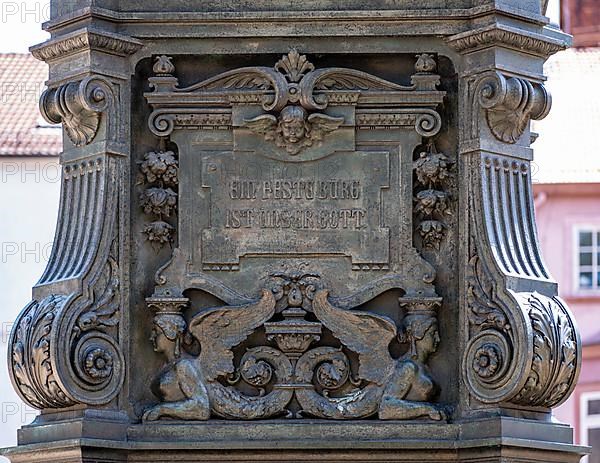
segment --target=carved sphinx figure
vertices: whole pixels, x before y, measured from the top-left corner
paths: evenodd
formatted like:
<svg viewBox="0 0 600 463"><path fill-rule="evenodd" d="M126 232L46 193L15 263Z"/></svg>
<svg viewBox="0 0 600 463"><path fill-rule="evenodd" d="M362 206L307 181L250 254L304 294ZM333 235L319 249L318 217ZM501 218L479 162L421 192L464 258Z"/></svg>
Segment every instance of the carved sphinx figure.
<svg viewBox="0 0 600 463"><path fill-rule="evenodd" d="M170 418L178 420L208 420L212 412L228 418L259 418L271 413L272 408L280 408L271 404L279 398L276 393L263 399L258 405L256 398L233 394L216 380L220 377L227 377L235 373L231 349L243 341L259 326L274 315L275 307L275 300L272 292L264 290L258 302L241 306L230 306L210 308L199 313L191 320L188 334L185 321L179 310L173 311L173 301L166 298L162 304L159 299L149 299L149 305L158 309L151 338L155 351L166 356L167 363L154 381L153 392L162 402L147 410L143 416L143 420L154 421L164 418ZM185 337L193 337L199 342L201 349L199 356L193 357L181 351L184 341L192 342ZM234 401L244 404L237 415L229 410L228 403Z"/></svg>
<svg viewBox="0 0 600 463"><path fill-rule="evenodd" d="M371 383L361 391L360 398L366 401L368 396L377 396L379 400L377 412L380 419L411 419L426 417L435 420L446 420L447 415L443 407L429 403L437 394L437 387L431 377L426 365L429 356L436 351L440 341L436 317L431 304L417 304L410 308L404 319L400 336L394 322L386 317L367 312L342 310L335 307L328 302L326 290L316 294L313 306L315 314L323 323L341 342L359 355L359 366L358 377ZM400 342L409 344L408 352L398 359L394 359L389 352L389 345L397 336ZM372 385L378 385L379 394L368 394L369 389L373 389ZM364 412L372 407L361 407Z"/></svg>
<svg viewBox="0 0 600 463"><path fill-rule="evenodd" d="M182 346L186 333L186 323L182 315L178 313L159 313L154 318L154 326L151 337L155 352L163 354L167 358L167 363L153 383L152 388L153 392L162 402L146 411L142 418L147 421L155 421L165 417L183 420L207 420L210 416L210 408L208 394L202 374L195 359L185 357L182 353Z"/></svg>
<svg viewBox="0 0 600 463"><path fill-rule="evenodd" d="M389 384L386 388L379 409L379 419L410 419L425 416L435 420L442 420L447 419L446 413L443 408L427 403L433 399L437 392L437 386L433 381L428 370L427 363L428 357L436 351L440 341L436 317L428 314L409 314L403 319L402 330L399 336L400 341L409 345L409 351L396 361L395 369L391 376Z"/></svg>

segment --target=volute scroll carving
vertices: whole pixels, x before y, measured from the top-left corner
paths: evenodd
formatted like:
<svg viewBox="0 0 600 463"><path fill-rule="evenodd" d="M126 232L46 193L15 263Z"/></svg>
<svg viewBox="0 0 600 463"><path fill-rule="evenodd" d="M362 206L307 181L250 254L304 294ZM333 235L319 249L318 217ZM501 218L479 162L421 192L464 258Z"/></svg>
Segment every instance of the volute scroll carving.
<svg viewBox="0 0 600 463"><path fill-rule="evenodd" d="M123 307L122 280L122 256L119 240L123 162L120 156L83 150L76 160L62 160L62 182L59 217L52 253L44 272L34 289L34 300L24 308L17 321L9 342L10 375L15 388L24 401L36 409L59 409L76 405L103 406L110 404L121 390L125 377L125 358L119 339L119 327ZM106 120L106 138L117 142L122 132L118 122L118 95L112 82L103 76L93 75L77 82L70 82L46 91L41 97L40 106L44 117L51 122L61 122L77 150L92 142L97 134L102 114L110 111L113 121Z"/></svg>
<svg viewBox="0 0 600 463"><path fill-rule="evenodd" d="M539 120L544 118L549 113L551 106L551 98L550 94L541 83L533 82L526 79L510 76L506 76L500 72L494 71L482 75L477 83L475 91L475 97L478 103L484 110L488 126L493 135L500 141L510 144L517 143L525 131L531 119Z"/></svg>
<svg viewBox="0 0 600 463"><path fill-rule="evenodd" d="M10 372L13 383L21 398L32 407L40 409L65 408L78 404L103 405L111 401L121 389L125 374L125 359L116 337L116 329L120 320L119 268L116 257L109 256L104 268L92 278L91 294L83 296L52 294L40 301L33 300L23 311L17 320L9 342Z"/></svg>
<svg viewBox="0 0 600 463"><path fill-rule="evenodd" d="M533 407L548 409L558 406L568 398L576 384L582 358L580 338L572 315L561 299L536 292L519 292L506 288L502 279L495 278L484 260L476 252L469 263L468 306L470 336L463 357L463 377L473 397L486 404L497 404L508 403L529 408Z"/></svg>
<svg viewBox="0 0 600 463"><path fill-rule="evenodd" d="M112 84L104 78L92 76L78 82L71 82L45 91L40 98L40 111L48 122L57 124L62 123L69 138L75 146L80 147L91 143L96 135L100 124L101 114L112 105L115 97L113 91Z"/></svg>

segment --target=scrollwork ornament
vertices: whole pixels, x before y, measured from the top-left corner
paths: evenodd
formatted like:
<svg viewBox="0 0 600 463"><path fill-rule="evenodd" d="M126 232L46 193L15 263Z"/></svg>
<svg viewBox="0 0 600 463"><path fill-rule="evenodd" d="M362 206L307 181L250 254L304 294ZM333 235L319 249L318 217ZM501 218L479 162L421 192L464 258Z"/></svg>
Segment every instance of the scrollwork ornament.
<svg viewBox="0 0 600 463"><path fill-rule="evenodd" d="M100 124L101 114L106 111L113 102L115 98L112 86L106 79L93 76L80 81L68 83L55 88L46 90L40 98L40 111L48 122L57 124L62 123L66 133L75 146L80 147L91 143L96 135Z"/></svg>
<svg viewBox="0 0 600 463"><path fill-rule="evenodd" d="M470 340L465 352L464 359L466 370L466 380L471 389L476 392L478 399L487 403L497 402L505 396L507 391L505 387L510 381L509 369L513 356L511 344L505 335L496 331L488 330L482 332Z"/></svg>
<svg viewBox="0 0 600 463"><path fill-rule="evenodd" d="M106 334L98 332L90 332L83 336L77 343L74 350L74 356L75 370L82 382L89 395L94 397L94 401L98 403L105 403L112 397L114 389L120 387L124 377L124 358L118 343L111 337Z"/></svg>
<svg viewBox="0 0 600 463"><path fill-rule="evenodd" d="M273 379L273 367L266 361L258 358L253 351L250 351L245 353L240 362L240 373L242 378L250 385L261 388L267 385Z"/></svg>
<svg viewBox="0 0 600 463"><path fill-rule="evenodd" d="M551 97L549 93L541 83L531 82L526 79L514 77L508 77L498 72L492 72L483 75L477 83L475 91L475 99L484 111L488 126L491 132L499 141L510 144L517 143L527 128L531 119L538 120L542 119L550 112L551 102Z"/></svg>
<svg viewBox="0 0 600 463"><path fill-rule="evenodd" d="M535 293L517 293L519 301L527 310L533 331L532 346L533 355L528 376L523 388L511 401L518 404L541 406L549 408L558 406L567 399L574 388L578 377L581 364L581 344L578 331L576 327L571 313L558 297L551 298Z"/></svg>

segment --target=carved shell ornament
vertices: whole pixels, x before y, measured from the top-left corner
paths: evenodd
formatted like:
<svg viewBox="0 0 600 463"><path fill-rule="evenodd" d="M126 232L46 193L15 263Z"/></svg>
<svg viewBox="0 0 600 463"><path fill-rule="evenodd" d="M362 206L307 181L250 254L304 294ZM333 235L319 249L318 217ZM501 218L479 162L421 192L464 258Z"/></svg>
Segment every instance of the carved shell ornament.
<svg viewBox="0 0 600 463"><path fill-rule="evenodd" d="M67 135L74 145L78 147L86 145L92 142L96 135L100 124L101 113L106 110L113 99L113 94L109 83L103 79L92 77L79 82L72 82L53 89L46 90L42 95L40 101L40 110L43 116L48 122L57 124L62 123Z"/></svg>
<svg viewBox="0 0 600 463"><path fill-rule="evenodd" d="M478 102L485 111L486 118L489 129L496 138L505 143L513 144L517 143L527 128L531 119L539 120L544 118L549 113L551 105L551 96L542 84L531 82L525 79L505 76L498 72L492 72L481 78L477 85L476 93Z"/></svg>

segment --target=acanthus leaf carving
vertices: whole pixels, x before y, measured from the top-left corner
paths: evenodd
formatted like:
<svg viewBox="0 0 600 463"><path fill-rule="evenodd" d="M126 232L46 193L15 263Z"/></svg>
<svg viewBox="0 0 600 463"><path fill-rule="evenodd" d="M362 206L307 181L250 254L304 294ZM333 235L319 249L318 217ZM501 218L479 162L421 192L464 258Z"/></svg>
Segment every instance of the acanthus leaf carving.
<svg viewBox="0 0 600 463"><path fill-rule="evenodd" d="M533 357L526 383L522 390L513 398L511 402L527 405L534 404L538 406L552 408L565 401L575 384L578 374L581 358L579 351L580 345L576 328L570 314L558 297L550 298L535 292L525 295L519 294L519 298L527 309L528 314L533 330Z"/></svg>
<svg viewBox="0 0 600 463"><path fill-rule="evenodd" d="M23 400L30 405L38 409L49 408L58 408L71 406L75 403L60 386L56 379L56 371L50 354L51 333L54 321L60 308L67 302L67 297L60 295L51 295L41 301L33 301L24 310L16 322L15 327L11 335L10 343L12 354L10 373L17 391Z"/></svg>

